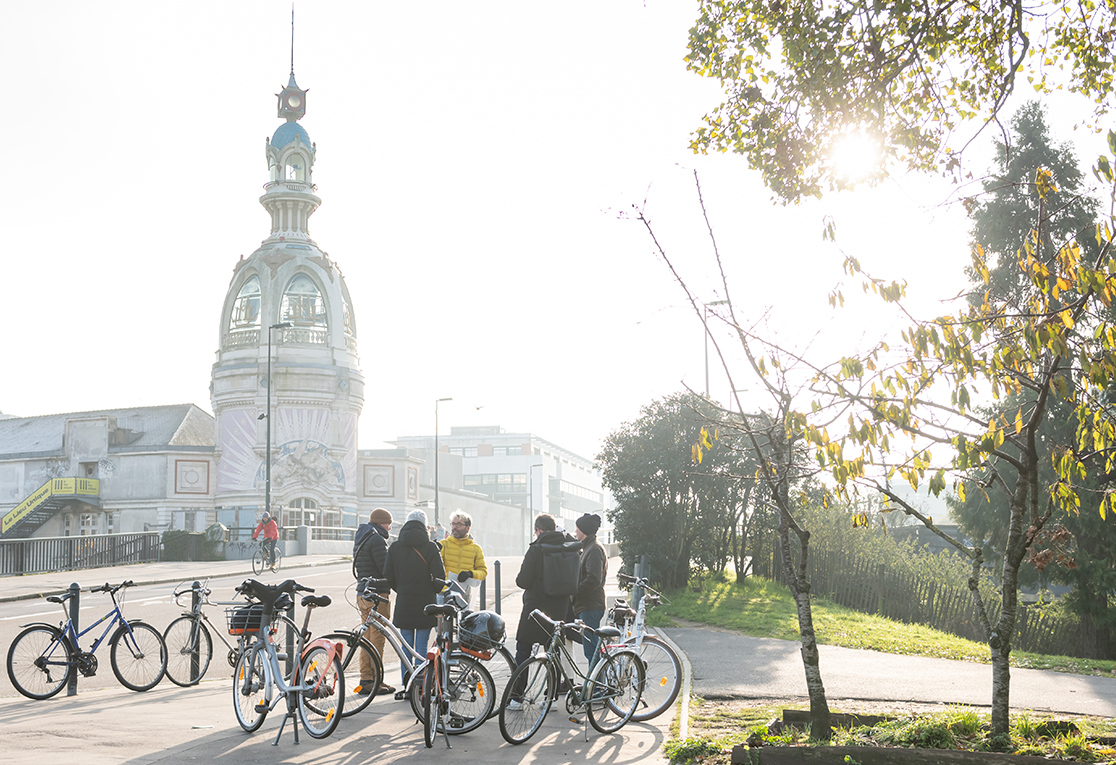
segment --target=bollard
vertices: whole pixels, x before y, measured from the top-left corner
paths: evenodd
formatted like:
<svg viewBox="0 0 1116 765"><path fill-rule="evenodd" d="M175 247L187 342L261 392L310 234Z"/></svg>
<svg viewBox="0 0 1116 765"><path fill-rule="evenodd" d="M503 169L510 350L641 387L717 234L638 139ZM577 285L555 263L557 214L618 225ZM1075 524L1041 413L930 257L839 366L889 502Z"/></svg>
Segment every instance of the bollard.
<svg viewBox="0 0 1116 765"><path fill-rule="evenodd" d="M648 556L645 554L640 556L639 562L635 566L635 576L643 578L648 576L649 570ZM643 587L634 586L632 593L632 606L637 609L642 598L643 594Z"/></svg>
<svg viewBox="0 0 1116 765"><path fill-rule="evenodd" d="M501 562L497 559L493 564L494 572L494 591L493 595L494 603L494 609L497 614L501 613L502 590L501 587Z"/></svg>
<svg viewBox="0 0 1116 765"><path fill-rule="evenodd" d="M190 678L197 678L199 673L200 665L199 658L201 625L200 621L195 623L193 631L196 637L191 653L190 670ZM200 612L200 591L201 585L196 579L192 584L191 611L194 615Z"/></svg>
<svg viewBox="0 0 1116 765"><path fill-rule="evenodd" d="M80 586L76 583L72 583L69 588L70 597L69 602L69 616L72 629L72 635L76 636L79 632L79 610ZM69 680L67 684L67 696L73 696L77 694L77 677L79 673L76 666L70 674ZM72 648L74 653L75 659L80 650L75 638ZM69 640L70 636L66 634L65 639Z"/></svg>
<svg viewBox="0 0 1116 765"><path fill-rule="evenodd" d="M479 610L486 610L486 604L487 606L486 598L487 594L486 590L487 578L480 582L479 606Z"/></svg>

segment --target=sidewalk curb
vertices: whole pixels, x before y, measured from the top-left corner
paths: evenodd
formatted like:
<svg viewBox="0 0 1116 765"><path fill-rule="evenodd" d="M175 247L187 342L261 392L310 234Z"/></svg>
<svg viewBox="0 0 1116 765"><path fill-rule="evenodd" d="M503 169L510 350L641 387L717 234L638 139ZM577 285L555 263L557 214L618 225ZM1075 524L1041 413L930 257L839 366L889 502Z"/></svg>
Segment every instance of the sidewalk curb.
<svg viewBox="0 0 1116 765"><path fill-rule="evenodd" d="M68 588L52 589L34 593L26 593L9 596L0 596L0 603L15 602L43 598L53 595L59 596L68 592ZM284 566L282 570L306 568L310 568L325 565L331 565L346 560L340 557L337 561L318 561L306 563L294 563ZM181 577L172 577L135 581L134 586L146 586L187 581ZM220 575L222 576L255 576L248 561L249 566L247 570L234 570ZM99 569L82 569L74 574L94 572ZM83 592L89 591L83 588Z"/></svg>
<svg viewBox="0 0 1116 765"><path fill-rule="evenodd" d="M654 633L670 645L681 659L683 676L681 688L679 694L679 725L678 740L683 741L688 737L689 714L692 676L692 666L686 653L665 633L665 629L661 628Z"/></svg>

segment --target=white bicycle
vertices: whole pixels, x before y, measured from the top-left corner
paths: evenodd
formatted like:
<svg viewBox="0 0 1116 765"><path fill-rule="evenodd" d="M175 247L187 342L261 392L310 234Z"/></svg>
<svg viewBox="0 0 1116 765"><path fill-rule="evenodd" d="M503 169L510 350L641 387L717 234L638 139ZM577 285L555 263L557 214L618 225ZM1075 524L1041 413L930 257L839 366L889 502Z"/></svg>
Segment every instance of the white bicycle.
<svg viewBox="0 0 1116 765"><path fill-rule="evenodd" d="M635 650L643 660L645 671L645 684L641 694L639 706L632 719L638 721L651 720L666 711L676 700L682 684L682 663L676 652L661 638L648 631L645 622L647 609L663 604L664 600L661 593L651 588L646 578L630 576L620 572L617 580L623 585L631 585L635 594L637 588L643 592L635 609L625 600L617 600L608 614L608 623L621 631L620 647Z"/></svg>

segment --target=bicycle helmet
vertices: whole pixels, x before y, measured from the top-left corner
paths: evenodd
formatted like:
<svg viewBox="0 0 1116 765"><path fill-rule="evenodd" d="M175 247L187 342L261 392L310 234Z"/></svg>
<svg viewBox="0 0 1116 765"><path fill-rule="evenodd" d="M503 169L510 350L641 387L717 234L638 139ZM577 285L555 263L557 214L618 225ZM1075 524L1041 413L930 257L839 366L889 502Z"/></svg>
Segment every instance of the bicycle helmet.
<svg viewBox="0 0 1116 765"><path fill-rule="evenodd" d="M503 643L505 636L505 622L501 616L491 611L479 611L470 613L462 618L459 627L459 636L461 644L467 649L475 651L487 651Z"/></svg>

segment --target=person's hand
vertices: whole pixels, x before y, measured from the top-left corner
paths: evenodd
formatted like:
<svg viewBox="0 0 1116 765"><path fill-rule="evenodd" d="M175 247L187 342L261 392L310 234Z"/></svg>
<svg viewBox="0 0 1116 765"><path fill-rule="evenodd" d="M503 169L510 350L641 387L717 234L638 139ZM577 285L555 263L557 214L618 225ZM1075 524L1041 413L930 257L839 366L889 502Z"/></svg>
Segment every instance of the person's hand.
<svg viewBox="0 0 1116 765"><path fill-rule="evenodd" d="M457 582L464 582L473 576L473 571L461 571L457 576Z"/></svg>

